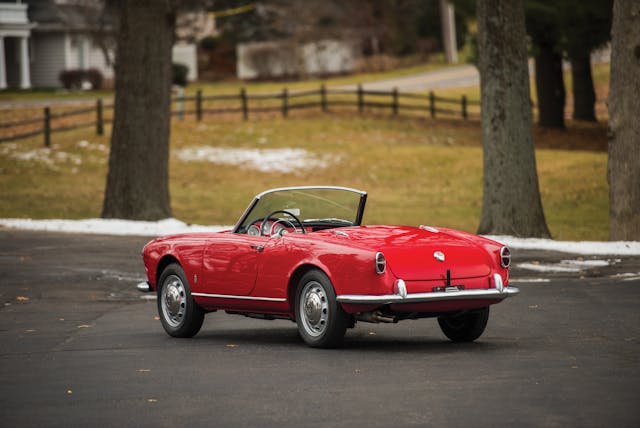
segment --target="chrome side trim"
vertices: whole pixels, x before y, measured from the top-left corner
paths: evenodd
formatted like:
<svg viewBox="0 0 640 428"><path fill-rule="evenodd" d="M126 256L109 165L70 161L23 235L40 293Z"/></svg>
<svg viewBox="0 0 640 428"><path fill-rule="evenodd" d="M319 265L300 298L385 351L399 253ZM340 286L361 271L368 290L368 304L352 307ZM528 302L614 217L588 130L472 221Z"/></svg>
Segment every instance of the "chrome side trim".
<svg viewBox="0 0 640 428"><path fill-rule="evenodd" d="M251 296L226 295L222 294L197 293L194 292L193 291L192 296L215 298L227 299L246 300L266 301L275 302L285 302L286 298L257 297Z"/></svg>
<svg viewBox="0 0 640 428"><path fill-rule="evenodd" d="M377 295L341 295L337 296L336 300L341 303L360 304L390 304L415 303L454 300L494 299L502 299L516 295L521 291L518 288L509 286L502 290L494 289L468 290L441 292L418 293L408 294L404 297L399 294Z"/></svg>
<svg viewBox="0 0 640 428"><path fill-rule="evenodd" d="M150 292L152 291L150 285L148 281L143 281L145 282L141 282L136 285L137 290L141 292Z"/></svg>

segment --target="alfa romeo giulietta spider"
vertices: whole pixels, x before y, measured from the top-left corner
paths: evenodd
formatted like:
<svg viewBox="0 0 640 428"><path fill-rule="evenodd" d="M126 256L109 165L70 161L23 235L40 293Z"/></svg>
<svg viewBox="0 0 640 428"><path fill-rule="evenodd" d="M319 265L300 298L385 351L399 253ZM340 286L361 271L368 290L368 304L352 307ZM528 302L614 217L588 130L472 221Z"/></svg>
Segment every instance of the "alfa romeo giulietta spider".
<svg viewBox="0 0 640 428"><path fill-rule="evenodd" d="M347 329L355 327L357 322L390 323L429 317L436 318L443 333L452 341L461 342L475 341L484 332L488 319L490 306L519 293L518 289L509 285L510 252L506 246L483 237L455 230L425 226L362 225L367 195L365 191L333 186L306 186L273 189L257 194L232 230L212 233L192 233L156 238L143 248L143 259L148 281L138 284L139 291L156 292L159 317L166 332L174 337L192 337L200 331L206 313L221 310L234 314L271 320L284 319L295 321L302 340L312 347L334 347L340 345Z"/></svg>

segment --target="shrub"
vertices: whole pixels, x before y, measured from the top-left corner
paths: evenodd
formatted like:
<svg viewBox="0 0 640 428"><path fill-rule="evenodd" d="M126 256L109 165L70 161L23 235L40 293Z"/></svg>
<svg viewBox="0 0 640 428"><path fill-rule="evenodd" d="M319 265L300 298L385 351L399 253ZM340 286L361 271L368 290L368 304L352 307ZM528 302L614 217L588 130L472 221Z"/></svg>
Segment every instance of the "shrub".
<svg viewBox="0 0 640 428"><path fill-rule="evenodd" d="M103 85L104 78L102 74L97 68L91 68L85 71L86 80L87 80L91 83L92 89L101 89Z"/></svg>
<svg viewBox="0 0 640 428"><path fill-rule="evenodd" d="M172 63L172 83L179 86L183 86L183 87L187 85L187 77L189 69L185 64L177 63Z"/></svg>
<svg viewBox="0 0 640 428"><path fill-rule="evenodd" d="M98 69L92 68L87 70L77 69L64 70L60 73L59 78L63 86L67 89L85 89L87 85L92 89L98 89L102 88L104 78L101 72Z"/></svg>
<svg viewBox="0 0 640 428"><path fill-rule="evenodd" d="M200 43L200 48L204 50L211 51L215 50L219 44L221 38L212 36L207 36L202 39L199 43Z"/></svg>

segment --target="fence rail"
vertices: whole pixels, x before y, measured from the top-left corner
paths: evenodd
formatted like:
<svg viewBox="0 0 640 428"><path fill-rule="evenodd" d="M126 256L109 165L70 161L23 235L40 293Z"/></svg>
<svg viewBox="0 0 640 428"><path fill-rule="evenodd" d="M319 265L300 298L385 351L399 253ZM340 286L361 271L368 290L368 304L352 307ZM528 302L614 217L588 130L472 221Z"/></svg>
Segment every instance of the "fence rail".
<svg viewBox="0 0 640 428"><path fill-rule="evenodd" d="M466 120L479 117L479 101L469 101L464 95L457 99L436 96L434 92L425 93L403 92L396 90L366 90L359 84L355 89L329 88L322 85L317 89L290 92L286 87L281 92L248 94L244 87L236 94L204 95L201 90L190 96L181 95L173 97L171 115L181 120L188 116L194 116L196 121L202 121L204 115L231 114L241 114L244 121L256 114L279 114L286 119L290 111L318 109L324 113L335 107L355 107L359 113L374 109L389 110L394 117L402 112L427 115L433 118L444 116L449 117L456 117ZM24 139L42 135L46 147L50 146L51 134L80 128L95 127L97 135L104 135L104 125L112 123L113 104L104 104L99 98L94 105L53 113L50 107L45 107L41 115L14 121L0 122L0 143ZM105 112L111 112L109 117Z"/></svg>

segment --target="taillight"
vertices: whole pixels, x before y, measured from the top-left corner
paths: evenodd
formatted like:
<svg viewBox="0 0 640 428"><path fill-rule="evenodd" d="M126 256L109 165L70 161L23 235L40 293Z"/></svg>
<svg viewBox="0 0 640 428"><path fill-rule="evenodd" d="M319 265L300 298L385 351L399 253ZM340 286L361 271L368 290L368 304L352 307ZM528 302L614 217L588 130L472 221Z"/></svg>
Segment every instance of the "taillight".
<svg viewBox="0 0 640 428"><path fill-rule="evenodd" d="M376 271L378 274L382 274L385 272L386 268L386 260L384 254L381 252L377 252L375 256L375 267Z"/></svg>
<svg viewBox="0 0 640 428"><path fill-rule="evenodd" d="M500 251L500 256L501 266L504 268L508 268L510 264L511 260L511 256L510 251L507 246L503 246Z"/></svg>

